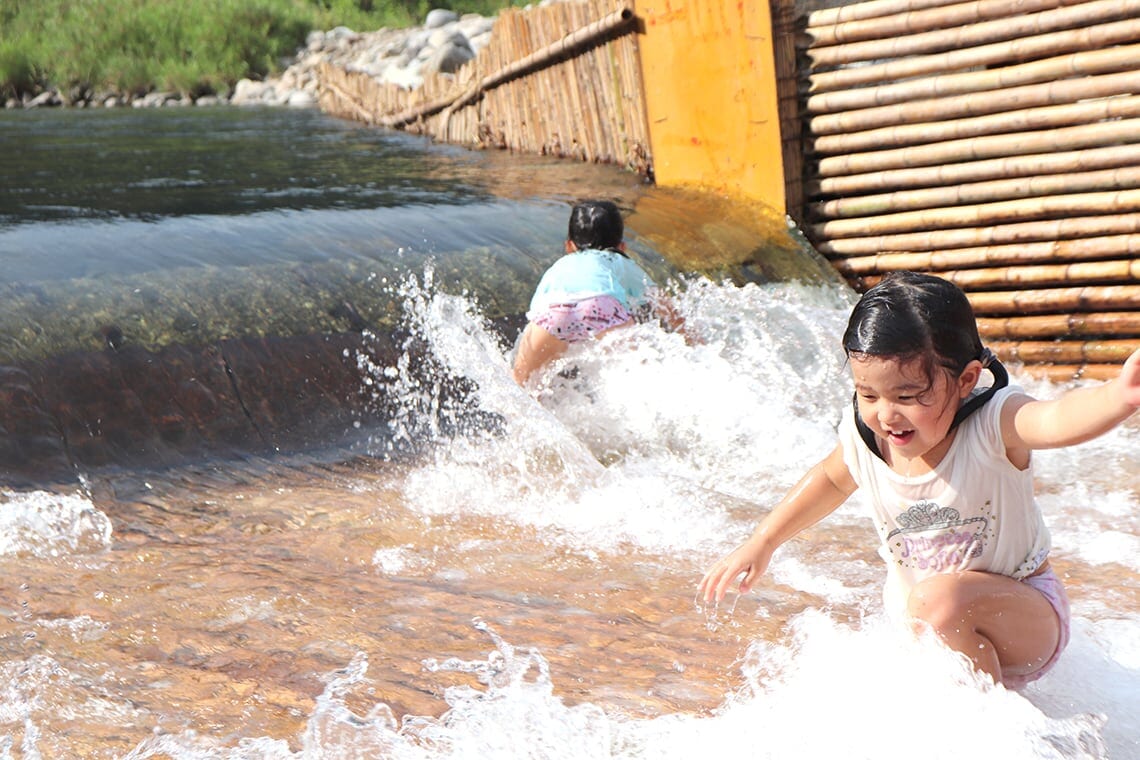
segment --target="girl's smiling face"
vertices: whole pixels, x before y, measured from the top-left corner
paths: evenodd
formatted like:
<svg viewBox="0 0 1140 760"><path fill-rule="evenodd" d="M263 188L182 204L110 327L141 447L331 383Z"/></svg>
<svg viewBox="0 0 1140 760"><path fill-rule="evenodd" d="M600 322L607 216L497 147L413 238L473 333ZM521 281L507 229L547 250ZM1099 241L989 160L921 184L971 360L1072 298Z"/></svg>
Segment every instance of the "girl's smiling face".
<svg viewBox="0 0 1140 760"><path fill-rule="evenodd" d="M927 366L921 357L903 360L864 355L852 355L849 360L857 396L860 415L876 436L887 444L884 454L889 464L901 471L901 459L910 460L922 459L928 468L935 467L952 444L951 425L959 405L977 383L977 374L968 367L955 381L947 373L937 370L928 376Z"/></svg>

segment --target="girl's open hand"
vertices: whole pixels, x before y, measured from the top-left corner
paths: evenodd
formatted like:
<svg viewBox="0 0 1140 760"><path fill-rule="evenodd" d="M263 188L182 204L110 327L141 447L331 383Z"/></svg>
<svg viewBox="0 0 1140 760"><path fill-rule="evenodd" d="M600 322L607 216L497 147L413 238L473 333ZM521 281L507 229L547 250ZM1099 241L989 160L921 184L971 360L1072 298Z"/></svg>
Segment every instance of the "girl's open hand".
<svg viewBox="0 0 1140 760"><path fill-rule="evenodd" d="M772 553L756 543L754 539L750 539L711 567L702 578L698 588L698 594L708 603L721 601L724 597L733 581L743 573L745 574L738 587L740 593L747 593L766 570Z"/></svg>

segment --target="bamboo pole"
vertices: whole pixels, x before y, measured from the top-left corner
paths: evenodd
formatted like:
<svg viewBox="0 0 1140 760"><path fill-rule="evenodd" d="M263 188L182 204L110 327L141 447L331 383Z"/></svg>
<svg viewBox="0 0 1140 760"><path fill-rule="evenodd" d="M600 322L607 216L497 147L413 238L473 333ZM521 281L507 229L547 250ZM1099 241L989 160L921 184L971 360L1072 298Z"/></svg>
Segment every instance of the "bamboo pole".
<svg viewBox="0 0 1140 760"><path fill-rule="evenodd" d="M828 257L840 257L894 251L933 251L991 245L1018 244L1026 242L1073 239L1087 237L1140 233L1140 214L1122 213L1084 217L1069 217L1052 220L1025 222L969 228L932 230L894 235L865 236L842 239L812 238L818 251Z"/></svg>
<svg viewBox="0 0 1140 760"><path fill-rule="evenodd" d="M1132 189L1113 192L1084 193L1021 199L950 208L939 208L900 212L871 217L835 220L812 225L811 230L820 237L837 238L869 234L882 234L951 227L969 227L1048 218L1082 215L1140 212L1140 190Z"/></svg>
<svg viewBox="0 0 1140 760"><path fill-rule="evenodd" d="M967 293L968 298L976 314L983 316L1015 314L1027 315L1055 312L1092 312L1110 310L1133 311L1140 309L1140 285L1117 285L1113 286L1087 286L1021 291L999 291Z"/></svg>
<svg viewBox="0 0 1140 760"><path fill-rule="evenodd" d="M1060 80L1015 87L978 94L948 96L925 101L872 107L844 113L819 115L808 119L811 134L820 135L858 132L892 125L935 122L1014 110L1076 102L1096 98L1136 94L1135 72L1124 71L1119 73Z"/></svg>
<svg viewBox="0 0 1140 760"><path fill-rule="evenodd" d="M1122 335L1140 340L1140 312L1109 312L1088 314L1059 314L1022 317L980 317L976 320L980 334L985 338L1049 338L1060 335L1075 337L1102 337Z"/></svg>
<svg viewBox="0 0 1140 760"><path fill-rule="evenodd" d="M808 27L824 27L850 21L857 21L917 11L951 4L957 0L868 0L870 1L817 10L808 15L807 22Z"/></svg>
<svg viewBox="0 0 1140 760"><path fill-rule="evenodd" d="M1024 366L1023 371L1030 376L1048 380L1057 383L1079 380L1091 380L1104 381L1112 379L1118 376L1120 371L1120 363L1108 364L1045 364ZM1004 356L1000 352L996 352L1003 361L1012 364L1016 363L1014 359Z"/></svg>
<svg viewBox="0 0 1140 760"><path fill-rule="evenodd" d="M1065 285L1105 285L1119 283L1140 283L1140 260L1106 261L999 267L941 271L939 276L952 282L965 290L983 290L1004 287L1038 288Z"/></svg>
<svg viewBox="0 0 1140 760"><path fill-rule="evenodd" d="M957 27L981 21L1006 18L1055 8L1062 3L1057 0L978 0L918 10L908 11L886 16L842 22L834 24L807 27L806 34L813 46L828 46L871 39L879 39L919 32Z"/></svg>
<svg viewBox="0 0 1140 760"><path fill-rule="evenodd" d="M975 161L812 179L805 183L805 191L814 198L823 195L853 195L895 188L919 188L988 181L993 179L1101 170L1117 166L1140 165L1140 142L1136 143L1083 150L1001 157Z"/></svg>
<svg viewBox="0 0 1140 760"><path fill-rule="evenodd" d="M812 114L833 113L948 96L978 93L1070 78L1130 71L1140 57L1140 44L1117 46L1102 50L1087 50L994 69L939 75L869 87L821 93L806 98L806 110Z"/></svg>
<svg viewBox="0 0 1140 760"><path fill-rule="evenodd" d="M996 342L988 344L991 349L1010 360L1031 363L1052 363L1056 362L1069 363L1115 364L1119 371L1119 365L1134 351L1140 347L1140 339L1119 339L1115 340L1072 341L1032 341Z"/></svg>
<svg viewBox="0 0 1140 760"><path fill-rule="evenodd" d="M918 144L923 144L1014 132L1024 132L1057 128L1117 119L1140 117L1140 95L1127 96L1121 95L1090 101L1008 111L976 117L931 123L901 124L859 132L817 137L812 144L815 154L853 153Z"/></svg>
<svg viewBox="0 0 1140 760"><path fill-rule="evenodd" d="M829 46L810 46L805 53L814 68L830 67L865 61L877 61L900 59L951 50L962 50L1005 40L1018 38L1062 29L1086 27L1112 20L1138 16L1138 0L1093 0L1093 2L1075 4L988 21L970 23L954 28L941 29L904 35L884 35L862 42Z"/></svg>
<svg viewBox="0 0 1140 760"><path fill-rule="evenodd" d="M1084 50L1095 50L1140 39L1140 19L1126 19L1101 25L1085 25L1078 28L1019 38L971 48L961 48L925 56L914 56L868 65L814 73L808 77L809 93L821 93L897 80L916 78L938 73L1031 60L1061 53L1071 53Z"/></svg>
<svg viewBox="0 0 1140 760"><path fill-rule="evenodd" d="M1066 151L1128 143L1140 143L1140 119L1123 119L1110 122L1101 122L1040 132L1027 132L985 136L914 146L824 158L818 161L817 172L821 177L825 177L976 160L1004 156Z"/></svg>
<svg viewBox="0 0 1140 760"><path fill-rule="evenodd" d="M1063 194L1090 193L1140 188L1140 165L1092 172L1050 175L947 186L925 189L912 189L885 194L851 197L815 203L810 206L813 218L828 219L862 217L904 211L997 202Z"/></svg>
<svg viewBox="0 0 1140 760"><path fill-rule="evenodd" d="M1140 257L1140 235L1117 235L1071 240L1051 240L1038 242L921 252L877 253L873 255L834 259L832 264L844 276L860 276L907 270L918 271L936 271L976 267L1057 262L1075 262L1108 259L1121 256Z"/></svg>
<svg viewBox="0 0 1140 760"><path fill-rule="evenodd" d="M362 99L351 92L355 80L348 80L343 73L326 63L321 63L321 75L322 79L327 79L325 91L332 95L332 107L340 113L346 113L353 119L368 124L373 124L372 112L361 104Z"/></svg>

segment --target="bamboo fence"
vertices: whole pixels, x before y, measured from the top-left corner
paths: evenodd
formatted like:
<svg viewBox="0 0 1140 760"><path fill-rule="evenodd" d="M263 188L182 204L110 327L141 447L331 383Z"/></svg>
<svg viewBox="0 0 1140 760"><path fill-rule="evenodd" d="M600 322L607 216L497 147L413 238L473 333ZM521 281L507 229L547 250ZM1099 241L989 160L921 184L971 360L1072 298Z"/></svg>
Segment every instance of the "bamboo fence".
<svg viewBox="0 0 1140 760"><path fill-rule="evenodd" d="M443 142L617 164L647 176L651 173L649 140L632 8L609 0L578 0L524 10L507 8L495 19L490 44L456 73L427 75L419 88L410 90L378 81L366 73L325 65L319 70L320 100L323 111L363 122L423 134Z"/></svg>
<svg viewBox="0 0 1140 760"><path fill-rule="evenodd" d="M799 97L781 116L786 150L799 150L799 196L789 193L789 210L812 242L859 291L872 285L888 272L905 269L936 273L960 285L972 301L984 339L1004 358L1054 378L1114 376L1120 363L1140 342L1140 0L874 0L809 11L801 0L794 17L795 50L777 50L776 71L785 91L795 83Z"/></svg>

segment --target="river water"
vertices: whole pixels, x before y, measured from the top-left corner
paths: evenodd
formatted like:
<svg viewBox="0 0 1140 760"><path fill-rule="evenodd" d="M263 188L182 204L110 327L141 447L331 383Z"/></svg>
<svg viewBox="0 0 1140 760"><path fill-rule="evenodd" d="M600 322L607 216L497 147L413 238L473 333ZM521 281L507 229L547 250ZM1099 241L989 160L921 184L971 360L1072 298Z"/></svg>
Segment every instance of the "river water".
<svg viewBox="0 0 1140 760"><path fill-rule="evenodd" d="M1074 641L1053 673L1020 693L981 684L936 644L902 637L883 620L879 592L883 571L858 494L832 517L782 549L758 591L709 610L696 602L695 587L706 566L737 543L810 463L828 451L850 386L837 341L853 299L809 252L787 247L779 225L722 201L649 188L616 168L462 150L337 122L312 112L223 110L0 113L0 261L4 265L3 362L17 368L139 345L153 359L167 346L340 331L345 359L361 376L339 434L288 420L290 446L187 448L171 437L158 460L89 432L101 448L83 449L71 432L69 469L36 476L35 460L0 474L0 758L688 758L724 755L761 758L1140 758L1140 424L1135 420L1097 441L1037 457L1039 492L1054 542L1053 563L1071 589ZM508 374L512 321L543 268L557 257L571 199L614 197L627 212L631 249L661 277L672 276L691 341L644 324L574 351L533 395L514 386ZM345 332L289 285L301 275L351 300L367 324ZM388 322L418 348L390 354L376 350ZM1042 396L1059 390L1013 370L1014 379ZM272 375L304 385L284 364ZM465 393L445 397L460 377ZM369 407L383 386L383 410Z"/></svg>

